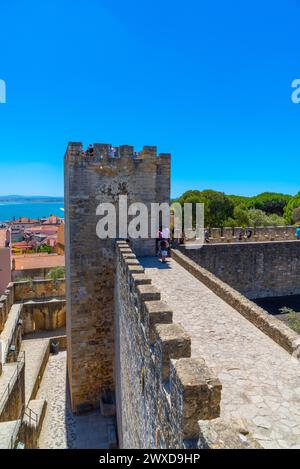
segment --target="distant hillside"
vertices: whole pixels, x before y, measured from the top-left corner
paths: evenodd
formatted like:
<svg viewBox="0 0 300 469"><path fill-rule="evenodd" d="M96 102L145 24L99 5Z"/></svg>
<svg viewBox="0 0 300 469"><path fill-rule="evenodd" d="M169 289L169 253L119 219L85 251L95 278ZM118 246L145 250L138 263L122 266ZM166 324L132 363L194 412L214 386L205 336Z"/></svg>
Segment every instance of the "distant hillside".
<svg viewBox="0 0 300 469"><path fill-rule="evenodd" d="M41 196L31 196L13 195L9 195L1 196L0 194L0 203L59 203L64 201L63 197Z"/></svg>

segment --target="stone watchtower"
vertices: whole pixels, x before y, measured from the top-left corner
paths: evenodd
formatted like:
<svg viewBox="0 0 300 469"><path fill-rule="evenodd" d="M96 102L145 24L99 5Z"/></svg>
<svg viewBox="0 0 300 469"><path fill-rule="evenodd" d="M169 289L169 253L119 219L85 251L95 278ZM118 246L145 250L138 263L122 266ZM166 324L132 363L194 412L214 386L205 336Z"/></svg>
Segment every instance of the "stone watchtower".
<svg viewBox="0 0 300 469"><path fill-rule="evenodd" d="M127 195L129 204L139 201L147 205L150 214L150 204L155 202L162 203L170 201L170 154L162 154L157 157L156 147L145 146L140 153L135 153L132 146L124 145L114 149L114 156L110 156L111 152L111 144L95 144L93 153L86 156L81 143L69 143L65 157L65 222L67 313L68 358L68 370L72 407L73 411L78 411L86 405L99 405L100 395L106 391L114 390L114 295L115 251L114 240L108 239L102 240L97 237L96 226L100 217L96 215L96 208L100 203L109 202L118 207L118 196ZM133 248L136 255L155 255L155 239L144 240L133 240Z"/></svg>

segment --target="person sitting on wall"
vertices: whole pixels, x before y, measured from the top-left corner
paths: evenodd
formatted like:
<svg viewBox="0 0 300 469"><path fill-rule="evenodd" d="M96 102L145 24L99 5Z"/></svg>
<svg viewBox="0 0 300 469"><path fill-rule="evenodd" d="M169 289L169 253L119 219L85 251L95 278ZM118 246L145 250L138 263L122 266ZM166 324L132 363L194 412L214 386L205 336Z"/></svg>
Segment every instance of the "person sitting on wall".
<svg viewBox="0 0 300 469"><path fill-rule="evenodd" d="M209 230L206 228L204 231L204 238L206 243L209 243L210 242L209 237Z"/></svg>
<svg viewBox="0 0 300 469"><path fill-rule="evenodd" d="M300 240L300 225L296 227L296 232L295 233L297 240Z"/></svg>

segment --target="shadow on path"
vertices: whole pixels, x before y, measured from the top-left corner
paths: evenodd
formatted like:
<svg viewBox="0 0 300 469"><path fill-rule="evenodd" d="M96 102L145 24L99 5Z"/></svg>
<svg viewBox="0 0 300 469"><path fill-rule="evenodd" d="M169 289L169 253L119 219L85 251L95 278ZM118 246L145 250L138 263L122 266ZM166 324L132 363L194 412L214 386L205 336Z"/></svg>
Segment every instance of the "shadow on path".
<svg viewBox="0 0 300 469"><path fill-rule="evenodd" d="M138 258L139 261L141 265L145 268L167 269L169 269L171 268L169 261L171 259L169 258L168 257L166 263L161 262L161 260L157 257L153 257L142 257Z"/></svg>

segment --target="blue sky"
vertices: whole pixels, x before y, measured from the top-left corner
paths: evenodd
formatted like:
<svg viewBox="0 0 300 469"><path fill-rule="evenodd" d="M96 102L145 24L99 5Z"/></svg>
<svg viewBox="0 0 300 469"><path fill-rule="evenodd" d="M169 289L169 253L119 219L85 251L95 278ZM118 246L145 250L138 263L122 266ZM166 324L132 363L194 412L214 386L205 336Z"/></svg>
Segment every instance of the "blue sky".
<svg viewBox="0 0 300 469"><path fill-rule="evenodd" d="M144 145L157 145L160 152L172 152L172 195L177 196L185 190L211 188L231 193L250 195L264 191L295 193L300 190L299 165L300 106L291 102L291 81L300 77L300 57L299 38L300 0L228 1L171 0L144 2L140 0L42 0L0 0L0 77L7 83L7 104L0 104L0 157L1 167L0 194L63 195L63 156L68 141L132 144L139 150Z"/></svg>

